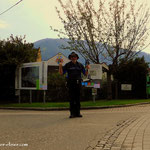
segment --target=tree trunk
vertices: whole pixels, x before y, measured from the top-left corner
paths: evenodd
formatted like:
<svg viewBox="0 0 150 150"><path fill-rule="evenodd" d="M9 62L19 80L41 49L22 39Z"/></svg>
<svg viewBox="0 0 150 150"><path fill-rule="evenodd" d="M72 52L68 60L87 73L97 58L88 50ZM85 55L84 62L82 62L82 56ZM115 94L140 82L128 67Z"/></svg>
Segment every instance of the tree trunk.
<svg viewBox="0 0 150 150"><path fill-rule="evenodd" d="M118 99L118 82L119 81L115 80L115 99Z"/></svg>
<svg viewBox="0 0 150 150"><path fill-rule="evenodd" d="M107 99L110 100L112 99L112 91L111 78L111 74L108 70L107 75Z"/></svg>

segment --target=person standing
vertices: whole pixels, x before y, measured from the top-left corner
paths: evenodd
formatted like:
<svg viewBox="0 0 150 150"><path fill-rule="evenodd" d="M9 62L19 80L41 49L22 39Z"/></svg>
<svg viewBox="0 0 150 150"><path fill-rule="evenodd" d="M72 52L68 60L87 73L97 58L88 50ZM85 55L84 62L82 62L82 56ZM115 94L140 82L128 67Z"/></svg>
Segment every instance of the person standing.
<svg viewBox="0 0 150 150"><path fill-rule="evenodd" d="M87 70L88 70L89 66L86 67L87 69L86 71L84 67L80 62L76 61L80 58L79 57L75 52L72 52L68 57L71 61L67 63L62 67L62 63L59 64L59 73L62 75L66 73L67 73L67 85L69 93L69 95L70 101L69 99L70 107L70 118L81 117L83 116L80 113L80 97L81 81L82 81L81 74L82 72L85 75L89 74Z"/></svg>

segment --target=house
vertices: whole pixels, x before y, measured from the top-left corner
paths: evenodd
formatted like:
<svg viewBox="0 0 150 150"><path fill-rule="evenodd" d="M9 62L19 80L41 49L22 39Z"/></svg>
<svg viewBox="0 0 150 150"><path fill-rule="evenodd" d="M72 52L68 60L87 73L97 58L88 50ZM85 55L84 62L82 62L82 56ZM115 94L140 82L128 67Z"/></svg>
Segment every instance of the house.
<svg viewBox="0 0 150 150"><path fill-rule="evenodd" d="M42 60L40 47L38 50L37 58L36 62L41 62Z"/></svg>
<svg viewBox="0 0 150 150"><path fill-rule="evenodd" d="M59 67L59 63L61 62L63 66L64 65L70 61L66 56L61 53L57 53L56 55L52 57L47 60L48 70L49 73L53 73L58 72ZM36 62L41 62L42 60L41 51L39 47L38 52L37 58Z"/></svg>
<svg viewBox="0 0 150 150"><path fill-rule="evenodd" d="M51 72L55 73L53 72L58 72L59 67L59 63L61 62L63 66L70 61L66 56L61 53L59 53L49 59L47 60L48 68L48 72L51 73L49 72L53 73Z"/></svg>

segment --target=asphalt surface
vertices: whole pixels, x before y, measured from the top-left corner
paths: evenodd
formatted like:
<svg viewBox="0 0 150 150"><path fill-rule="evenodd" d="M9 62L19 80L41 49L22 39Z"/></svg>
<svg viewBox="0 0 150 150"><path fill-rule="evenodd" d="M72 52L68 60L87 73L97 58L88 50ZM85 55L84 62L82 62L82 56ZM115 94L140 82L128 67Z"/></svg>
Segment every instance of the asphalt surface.
<svg viewBox="0 0 150 150"><path fill-rule="evenodd" d="M104 109L86 110L81 110L83 117L81 118L75 118L69 119L69 110L57 111L43 111L21 110L0 110L0 150L65 150L128 150L150 150L150 104L146 104L144 105L139 105L127 107L113 108ZM28 146L22 146L22 144L28 144ZM12 144L20 144L19 146Z"/></svg>

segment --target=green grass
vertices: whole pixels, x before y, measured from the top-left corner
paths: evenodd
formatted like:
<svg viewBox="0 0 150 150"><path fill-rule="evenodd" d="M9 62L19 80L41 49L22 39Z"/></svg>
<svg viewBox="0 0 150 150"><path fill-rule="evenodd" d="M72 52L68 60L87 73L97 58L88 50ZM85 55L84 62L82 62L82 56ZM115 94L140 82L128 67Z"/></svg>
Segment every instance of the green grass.
<svg viewBox="0 0 150 150"><path fill-rule="evenodd" d="M150 99L137 99L139 100L135 99L127 99L123 100L106 100L96 101L95 103L91 101L89 102L82 102L81 105L84 106L108 106L119 105L134 104L139 103L150 102Z"/></svg>
<svg viewBox="0 0 150 150"><path fill-rule="evenodd" d="M69 106L68 102L50 102L52 103L48 102L46 103L19 103L21 104L17 103L11 104L6 104L0 105L0 107L43 107L41 108L45 107L43 108L48 107L69 107Z"/></svg>
<svg viewBox="0 0 150 150"><path fill-rule="evenodd" d="M150 99L126 99L124 100L97 100L95 103L92 101L81 102L81 107L97 106L106 106L119 105L132 104L139 103L150 102ZM39 107L46 108L61 107L69 107L69 103L67 102L48 102L46 103L20 103L22 104L17 103L11 104L0 104L0 107Z"/></svg>

